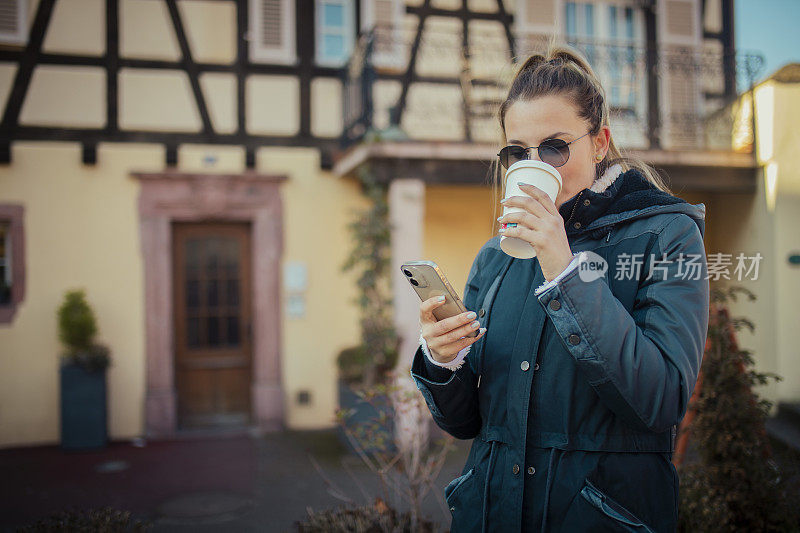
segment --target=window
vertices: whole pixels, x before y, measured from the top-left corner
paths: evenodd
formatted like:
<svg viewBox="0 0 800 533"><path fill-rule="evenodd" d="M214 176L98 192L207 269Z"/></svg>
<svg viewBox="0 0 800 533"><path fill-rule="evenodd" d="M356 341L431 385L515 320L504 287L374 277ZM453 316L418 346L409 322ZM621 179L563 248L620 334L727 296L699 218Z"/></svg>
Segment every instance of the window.
<svg viewBox="0 0 800 533"><path fill-rule="evenodd" d="M355 30L353 0L316 0L316 60L318 64L329 66L341 66L345 64L351 55L353 47Z"/></svg>
<svg viewBox="0 0 800 533"><path fill-rule="evenodd" d="M250 59L254 62L292 64L296 63L294 0L249 0L250 15L249 42Z"/></svg>
<svg viewBox="0 0 800 533"><path fill-rule="evenodd" d="M378 67L403 69L407 62L408 43L403 41L402 24L405 13L405 3L401 0L362 0L361 5L362 12L361 21L361 32L375 31L375 37L372 56L372 64Z"/></svg>
<svg viewBox="0 0 800 533"><path fill-rule="evenodd" d="M2 0L0 3L0 44L15 45L24 45L27 40L27 0Z"/></svg>
<svg viewBox="0 0 800 533"><path fill-rule="evenodd" d="M622 108L634 108L636 104L636 87L634 82L636 78L636 43L643 40L637 33L633 8L610 5L608 9L608 26L610 43L608 68L611 91L609 97L611 106Z"/></svg>
<svg viewBox="0 0 800 533"><path fill-rule="evenodd" d="M565 33L567 42L584 52L587 58L606 89L610 108L633 113L641 103L645 84L643 53L645 39L643 18L641 10L626 2L565 2Z"/></svg>
<svg viewBox="0 0 800 533"><path fill-rule="evenodd" d="M591 65L594 67L596 62L595 45L595 19L594 15L595 5L591 3L575 2L566 2L566 28L567 42L572 45L577 47L585 53Z"/></svg>
<svg viewBox="0 0 800 533"><path fill-rule="evenodd" d="M11 204L0 204L0 323L7 323L12 321L18 305L22 302L24 295L24 249L23 218L24 210L21 205Z"/></svg>

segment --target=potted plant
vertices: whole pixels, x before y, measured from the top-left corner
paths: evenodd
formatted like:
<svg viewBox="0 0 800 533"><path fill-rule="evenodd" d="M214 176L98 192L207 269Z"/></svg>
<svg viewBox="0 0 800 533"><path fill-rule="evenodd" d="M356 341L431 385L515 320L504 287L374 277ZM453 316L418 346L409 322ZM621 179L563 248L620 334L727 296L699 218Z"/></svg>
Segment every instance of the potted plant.
<svg viewBox="0 0 800 533"><path fill-rule="evenodd" d="M59 339L67 349L61 355L60 378L61 412L61 444L63 449L88 449L104 447L107 443L107 407L106 370L110 363L109 348L93 341L97 329L94 314L86 300L84 290L73 290L67 292L58 312Z"/></svg>

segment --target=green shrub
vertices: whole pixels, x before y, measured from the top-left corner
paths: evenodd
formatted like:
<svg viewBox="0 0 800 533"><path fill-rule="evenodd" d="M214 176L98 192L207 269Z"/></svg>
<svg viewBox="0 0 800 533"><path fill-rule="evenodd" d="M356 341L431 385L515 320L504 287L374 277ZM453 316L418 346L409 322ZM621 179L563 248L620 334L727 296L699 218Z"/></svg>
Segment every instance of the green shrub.
<svg viewBox="0 0 800 533"><path fill-rule="evenodd" d="M752 368L754 362L750 352L737 348L732 333L745 327L752 329L752 324L745 319L729 317L725 304L740 292L746 293L751 300L755 298L750 292L741 288L713 289L707 346L702 363L702 384L697 398L692 406L697 414L690 427L690 438L700 460L680 466L680 531L690 533L715 532L760 532L799 531L798 516L800 497L797 482L780 470L773 458L765 428L765 420L772 402L759 399L752 389L753 385L767 383L768 378L783 379L776 374L755 372Z"/></svg>
<svg viewBox="0 0 800 533"><path fill-rule="evenodd" d="M61 356L65 363L75 363L90 371L102 370L110 364L110 352L108 348L100 344L93 342L97 329L94 313L86 300L84 290L80 289L67 292L63 301L57 312L58 320L59 339L67 349Z"/></svg>

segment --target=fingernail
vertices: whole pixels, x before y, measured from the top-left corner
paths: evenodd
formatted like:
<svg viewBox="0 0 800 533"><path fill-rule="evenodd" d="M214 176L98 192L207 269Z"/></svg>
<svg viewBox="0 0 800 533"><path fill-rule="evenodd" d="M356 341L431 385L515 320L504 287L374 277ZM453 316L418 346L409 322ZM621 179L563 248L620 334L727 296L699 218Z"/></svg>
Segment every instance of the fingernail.
<svg viewBox="0 0 800 533"><path fill-rule="evenodd" d="M495 220L500 221L503 217L502 215L496 218L498 219Z"/></svg>
<svg viewBox="0 0 800 533"><path fill-rule="evenodd" d="M500 203L505 203L508 199L509 198L505 198L501 200Z"/></svg>
<svg viewBox="0 0 800 533"><path fill-rule="evenodd" d="M445 296L442 295L437 297L437 301L441 301L440 302L445 300Z"/></svg>
<svg viewBox="0 0 800 533"><path fill-rule="evenodd" d="M481 335L486 332L487 328L483 327L479 329L478 334L479 335Z"/></svg>

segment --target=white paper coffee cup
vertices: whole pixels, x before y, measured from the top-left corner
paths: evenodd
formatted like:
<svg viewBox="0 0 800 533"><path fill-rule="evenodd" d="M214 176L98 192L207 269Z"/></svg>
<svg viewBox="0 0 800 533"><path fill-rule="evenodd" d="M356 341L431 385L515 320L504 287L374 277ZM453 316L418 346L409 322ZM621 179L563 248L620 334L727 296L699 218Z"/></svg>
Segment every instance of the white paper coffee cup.
<svg viewBox="0 0 800 533"><path fill-rule="evenodd" d="M528 194L519 188L519 183L529 183L544 191L550 198L554 202L562 186L562 179L556 168L546 163L536 160L520 160L510 166L505 175L505 198L513 196L524 196ZM520 238L502 235L500 241L500 247L506 253L514 258L526 259L535 257L535 250L530 243ZM515 212L526 212L524 208L503 206L503 215ZM513 227L515 223L509 223L506 227Z"/></svg>

